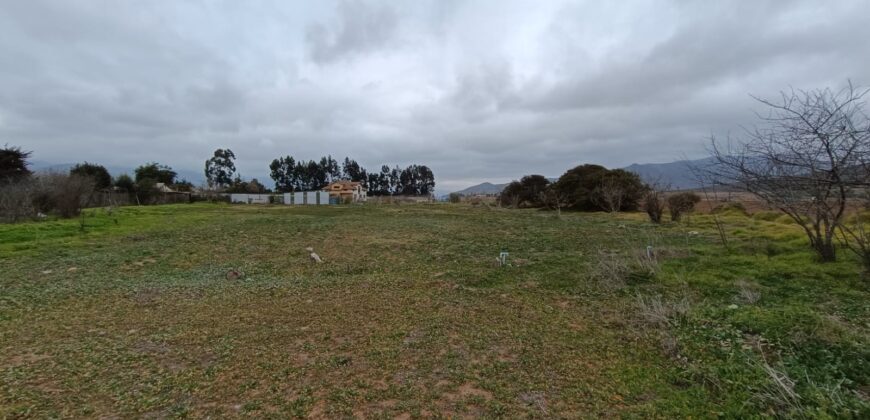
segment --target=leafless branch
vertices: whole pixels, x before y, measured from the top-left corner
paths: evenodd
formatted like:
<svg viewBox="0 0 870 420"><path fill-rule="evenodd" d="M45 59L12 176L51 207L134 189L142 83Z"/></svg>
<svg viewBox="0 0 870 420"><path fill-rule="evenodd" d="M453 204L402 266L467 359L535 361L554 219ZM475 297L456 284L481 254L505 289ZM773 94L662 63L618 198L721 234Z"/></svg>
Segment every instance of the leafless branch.
<svg viewBox="0 0 870 420"><path fill-rule="evenodd" d="M769 114L760 117L761 125L749 130L740 139L726 138L724 142L713 138L710 150L715 162L701 171L705 179L714 185L737 188L753 194L791 217L806 233L812 246L822 261L836 260L834 241L850 202L858 192L870 186L868 166L870 159L870 120L864 110L865 104L864 98L870 90L861 90L850 84L837 92L827 89L808 91L794 90L783 92L777 101L754 98L768 108Z"/></svg>

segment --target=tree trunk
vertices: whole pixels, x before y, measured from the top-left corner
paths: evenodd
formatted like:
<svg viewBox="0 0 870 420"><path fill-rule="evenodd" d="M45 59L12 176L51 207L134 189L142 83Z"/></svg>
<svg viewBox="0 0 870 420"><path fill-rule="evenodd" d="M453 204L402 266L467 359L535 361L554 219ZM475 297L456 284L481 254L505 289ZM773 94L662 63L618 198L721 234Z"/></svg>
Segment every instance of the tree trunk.
<svg viewBox="0 0 870 420"><path fill-rule="evenodd" d="M832 262L836 261L836 249L834 245L831 241L824 240L823 238L819 238L818 240L814 242L813 247L819 258L820 262Z"/></svg>

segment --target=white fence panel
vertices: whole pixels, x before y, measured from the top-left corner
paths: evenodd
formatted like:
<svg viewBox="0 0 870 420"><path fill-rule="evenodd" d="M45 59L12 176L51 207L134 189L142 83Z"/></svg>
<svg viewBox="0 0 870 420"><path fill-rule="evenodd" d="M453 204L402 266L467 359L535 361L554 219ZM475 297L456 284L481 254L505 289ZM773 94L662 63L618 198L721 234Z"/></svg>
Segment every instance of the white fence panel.
<svg viewBox="0 0 870 420"><path fill-rule="evenodd" d="M267 194L248 194L248 202L252 204L269 204L269 197L271 197Z"/></svg>

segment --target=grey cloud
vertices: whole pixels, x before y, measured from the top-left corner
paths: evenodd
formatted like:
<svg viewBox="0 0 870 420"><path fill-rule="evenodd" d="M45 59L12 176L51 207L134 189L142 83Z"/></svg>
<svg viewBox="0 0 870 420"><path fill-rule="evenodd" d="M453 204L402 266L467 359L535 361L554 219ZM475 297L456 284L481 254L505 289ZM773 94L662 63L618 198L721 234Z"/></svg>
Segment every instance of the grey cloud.
<svg viewBox="0 0 870 420"><path fill-rule="evenodd" d="M457 87L450 97L451 103L461 111L465 120L470 122L479 121L487 117L497 114L504 106L509 105L519 100L514 93L514 81L510 64L504 60L493 60L495 61L482 62L461 73L457 77Z"/></svg>
<svg viewBox="0 0 870 420"><path fill-rule="evenodd" d="M634 61L614 60L590 77L563 80L539 96L533 92L543 90L541 85L528 86L531 107L545 109L618 106L633 104L665 103L680 100L704 93L706 89L728 81L743 78L781 63L791 66L820 66L814 73L819 71L840 72L825 65L830 56L845 55L861 49L861 45L870 33L858 12L866 7L843 11L838 20L806 23L789 20L788 10L781 2L740 3L712 10L706 15L701 15L677 29L676 33L665 41L651 48L647 54Z"/></svg>
<svg viewBox="0 0 870 420"><path fill-rule="evenodd" d="M755 104L747 94L768 95L784 88L837 87L848 78L857 84L870 85L870 59L862 43L870 34L862 18L870 14L867 2L703 2L607 3L498 1L462 2L426 1L378 3L266 1L255 5L233 2L110 2L36 0L4 3L0 10L0 144L11 143L34 151L35 160L63 163L87 160L128 168L152 160L199 173L204 159L218 146L234 149L242 175L265 179L269 160L286 153L309 160L326 154L354 157L365 165L426 163L435 171L440 193L481 181L503 182L532 172L556 177L572 165L590 161L612 166L701 156L707 136L753 123Z"/></svg>
<svg viewBox="0 0 870 420"><path fill-rule="evenodd" d="M226 82L218 82L203 86L191 86L187 88L186 96L189 101L191 106L209 112L219 114L227 114L240 109L245 105L246 98L245 93L241 88L232 85Z"/></svg>
<svg viewBox="0 0 870 420"><path fill-rule="evenodd" d="M311 57L315 62L324 64L348 57L374 51L385 45L392 39L397 27L398 19L394 10L384 5L372 5L355 0L342 1L337 9L338 13L338 20L332 28L320 23L314 23L308 26L306 33L306 37Z"/></svg>

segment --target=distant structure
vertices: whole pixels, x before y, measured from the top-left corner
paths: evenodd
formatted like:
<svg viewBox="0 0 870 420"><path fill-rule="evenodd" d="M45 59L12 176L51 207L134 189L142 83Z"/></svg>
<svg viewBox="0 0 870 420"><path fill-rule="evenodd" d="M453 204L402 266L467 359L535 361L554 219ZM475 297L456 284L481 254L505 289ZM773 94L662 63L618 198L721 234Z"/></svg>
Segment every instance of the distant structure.
<svg viewBox="0 0 870 420"><path fill-rule="evenodd" d="M160 192L164 199L160 202L189 202L191 197L191 192L187 191L179 191L171 188L164 183L155 183L155 190Z"/></svg>
<svg viewBox="0 0 870 420"><path fill-rule="evenodd" d="M323 190L329 193L330 197L340 203L346 203L365 202L367 198L367 190L360 182L352 181L336 181L326 186Z"/></svg>
<svg viewBox="0 0 870 420"><path fill-rule="evenodd" d="M160 182L159 182L157 183L156 183L154 189L162 193L176 193L176 191L171 188L164 183Z"/></svg>
<svg viewBox="0 0 870 420"><path fill-rule="evenodd" d="M273 204L296 205L323 205L336 204L336 202L331 203L330 194L324 191L299 191L290 193L278 194L256 194L234 193L230 194L230 199L232 203L250 204Z"/></svg>
<svg viewBox="0 0 870 420"><path fill-rule="evenodd" d="M232 203L254 204L269 204L271 201L271 194L254 194L238 193L234 193L229 195Z"/></svg>
<svg viewBox="0 0 870 420"><path fill-rule="evenodd" d="M283 204L288 205L323 205L336 204L331 202L330 197L328 193L323 191L309 191L305 192L297 191L298 192L286 193L283 194Z"/></svg>

